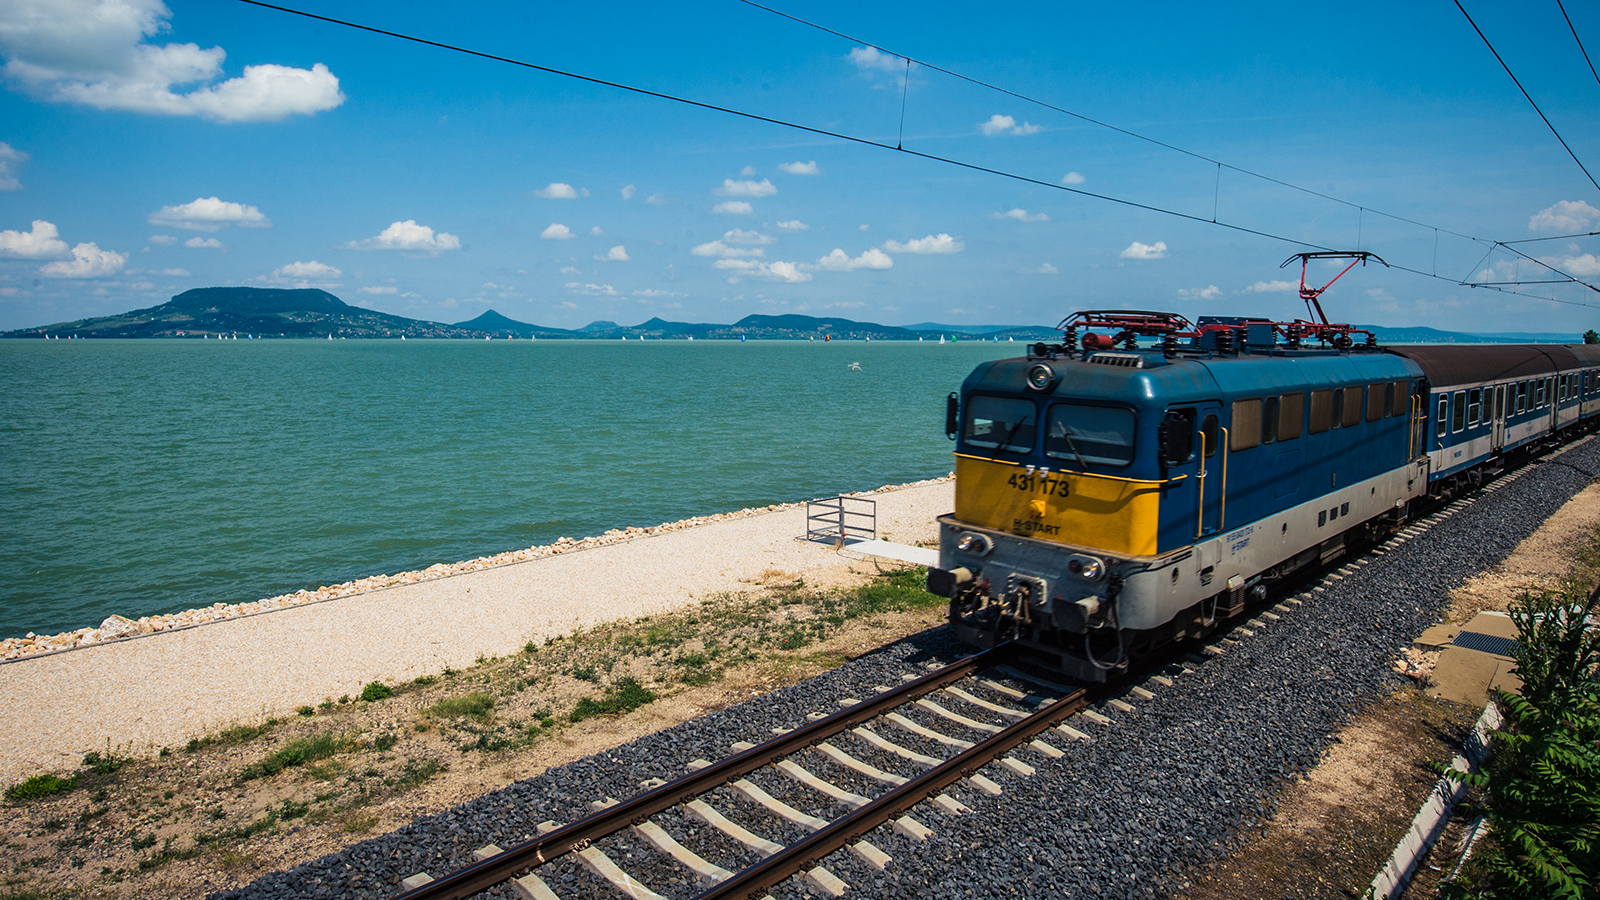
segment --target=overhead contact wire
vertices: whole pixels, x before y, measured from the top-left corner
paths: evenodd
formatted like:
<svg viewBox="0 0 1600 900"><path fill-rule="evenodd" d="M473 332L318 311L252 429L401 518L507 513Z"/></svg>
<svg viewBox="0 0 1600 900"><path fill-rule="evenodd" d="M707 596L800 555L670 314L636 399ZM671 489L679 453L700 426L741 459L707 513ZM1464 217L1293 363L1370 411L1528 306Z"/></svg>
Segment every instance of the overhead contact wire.
<svg viewBox="0 0 1600 900"><path fill-rule="evenodd" d="M1453 0L1474 30L1483 41L1510 78L1556 138L1596 189L1600 191L1600 184L1584 165L1530 95L1483 32L1476 24L1459 0Z"/></svg>
<svg viewBox="0 0 1600 900"><path fill-rule="evenodd" d="M1556 0L1558 6L1586 62L1597 82L1600 83L1600 73L1597 73L1595 67L1586 50L1561 0Z"/></svg>

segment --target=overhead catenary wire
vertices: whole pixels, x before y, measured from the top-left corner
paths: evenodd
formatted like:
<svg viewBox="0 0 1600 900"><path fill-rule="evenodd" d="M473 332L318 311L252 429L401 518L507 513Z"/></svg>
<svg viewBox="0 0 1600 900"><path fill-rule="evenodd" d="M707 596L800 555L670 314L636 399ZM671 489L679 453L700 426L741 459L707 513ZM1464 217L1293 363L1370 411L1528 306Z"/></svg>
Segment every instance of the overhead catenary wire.
<svg viewBox="0 0 1600 900"><path fill-rule="evenodd" d="M1556 0L1558 6L1586 62L1597 82L1600 83L1600 73L1597 73L1594 64L1590 58L1561 0Z"/></svg>
<svg viewBox="0 0 1600 900"><path fill-rule="evenodd" d="M1459 0L1453 0L1473 29L1483 41L1510 78L1547 126L1551 132L1596 189L1600 191L1600 185L1578 157L1521 83L1481 29L1476 24Z"/></svg>
<svg viewBox="0 0 1600 900"><path fill-rule="evenodd" d="M793 129L860 145L898 152L914 157L1159 214L1322 251L1335 249L1305 240L1124 198L1047 181L962 160L907 148L868 138L803 124L530 62L258 0L237 0L244 4L506 64L746 119ZM1559 303L1589 307L1589 304L1490 286L1489 289ZM1402 265L1391 264L1391 268L1466 286L1473 285ZM1446 230L1451 234L1482 243L1492 243L1479 238Z"/></svg>

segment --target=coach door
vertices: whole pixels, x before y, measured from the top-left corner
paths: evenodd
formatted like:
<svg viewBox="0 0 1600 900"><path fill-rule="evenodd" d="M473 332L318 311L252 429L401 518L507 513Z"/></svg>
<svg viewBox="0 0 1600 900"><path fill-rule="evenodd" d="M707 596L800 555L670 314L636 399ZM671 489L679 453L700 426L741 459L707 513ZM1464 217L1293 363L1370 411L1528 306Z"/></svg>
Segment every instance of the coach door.
<svg viewBox="0 0 1600 900"><path fill-rule="evenodd" d="M1503 384L1494 388L1492 415L1492 452L1499 453L1503 448L1505 440L1506 406L1506 394L1507 386Z"/></svg>

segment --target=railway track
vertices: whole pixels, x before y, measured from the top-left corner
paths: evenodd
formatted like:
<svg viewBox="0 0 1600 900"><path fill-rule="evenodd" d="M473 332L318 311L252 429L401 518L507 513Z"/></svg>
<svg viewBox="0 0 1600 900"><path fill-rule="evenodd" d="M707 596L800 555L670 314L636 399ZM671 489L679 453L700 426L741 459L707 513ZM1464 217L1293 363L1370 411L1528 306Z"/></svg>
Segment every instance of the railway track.
<svg viewBox="0 0 1600 900"><path fill-rule="evenodd" d="M1013 750L1055 759L1065 753L1045 738L1062 743L1086 735L1063 723L1092 704L1128 690L1126 686L1071 687L1053 684L1014 667L1011 648L1001 647L956 661L863 700L841 699L839 712L820 716L757 745L737 743L731 755L717 762L692 761L687 774L622 801L597 797L592 815L570 824L540 823L539 835L504 850L492 844L474 853L479 861L451 873L410 875L398 900L438 900L467 897L507 883L517 896L534 900L559 898L540 873L569 854L622 894L642 900L662 897L605 853L605 842L614 836L630 834L696 876L704 887L697 900L763 896L767 889L798 875L813 892L838 898L850 887L820 863L830 854L847 848L868 867L881 870L891 859L868 839L884 825L913 842L923 841L933 830L910 813L925 801L942 815L961 815L968 807L943 791L959 782L978 794L999 795L1005 788L980 770L992 764L1005 772L1003 778L1031 776L1035 770ZM686 846L652 818L677 809L746 849L757 860L747 865L715 863ZM773 796L748 778L754 773L788 778L813 798L812 808L849 810L832 820L805 812ZM735 822L745 811L764 812L797 826L804 836L782 845ZM724 786L744 801L743 808L723 812L712 806L708 795ZM836 784L842 778L878 789L874 797ZM834 776L832 782L812 772L824 758ZM861 758L894 761L892 772Z"/></svg>

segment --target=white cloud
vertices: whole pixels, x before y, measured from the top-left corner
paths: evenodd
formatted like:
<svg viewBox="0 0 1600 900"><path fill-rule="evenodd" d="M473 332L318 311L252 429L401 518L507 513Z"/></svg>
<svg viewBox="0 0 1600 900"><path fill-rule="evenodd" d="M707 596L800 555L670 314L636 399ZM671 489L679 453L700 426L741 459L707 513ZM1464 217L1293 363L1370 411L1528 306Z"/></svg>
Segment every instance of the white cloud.
<svg viewBox="0 0 1600 900"><path fill-rule="evenodd" d="M737 181L730 179L725 179L722 186L713 190L713 193L719 196L760 198L777 193L777 188L767 179L763 179L759 182L749 180Z"/></svg>
<svg viewBox="0 0 1600 900"><path fill-rule="evenodd" d="M960 239L944 233L913 240L903 243L891 240L885 242L884 247L892 253L908 253L920 255L943 254L951 254L964 251L964 244Z"/></svg>
<svg viewBox="0 0 1600 900"><path fill-rule="evenodd" d="M868 224L864 223L858 226L858 230L861 232L865 232L869 231L871 226Z"/></svg>
<svg viewBox="0 0 1600 900"><path fill-rule="evenodd" d="M723 240L730 244L740 244L763 245L774 243L776 238L754 231L749 231L735 228L724 233Z"/></svg>
<svg viewBox="0 0 1600 900"><path fill-rule="evenodd" d="M578 191L569 184L564 183L552 182L546 188L533 191L533 195L548 199L575 199L579 196Z"/></svg>
<svg viewBox="0 0 1600 900"><path fill-rule="evenodd" d="M1539 232L1579 232L1593 229L1600 221L1600 210L1581 201L1561 201L1531 217L1528 224L1529 230Z"/></svg>
<svg viewBox="0 0 1600 900"><path fill-rule="evenodd" d="M1061 184L1072 185L1083 184L1086 178L1081 174L1075 171L1069 171L1061 180Z"/></svg>
<svg viewBox="0 0 1600 900"><path fill-rule="evenodd" d="M192 277L190 272L181 268L168 268L160 270L160 274L171 277Z"/></svg>
<svg viewBox="0 0 1600 900"><path fill-rule="evenodd" d="M631 200L638 190L635 185L630 184L623 187L619 192L624 200Z"/></svg>
<svg viewBox="0 0 1600 900"><path fill-rule="evenodd" d="M272 274L273 280L311 280L326 281L342 277L342 271L335 267L313 260L308 262L294 262L275 269Z"/></svg>
<svg viewBox="0 0 1600 900"><path fill-rule="evenodd" d="M1298 287L1297 283L1284 280L1274 280L1272 281L1258 281L1242 289L1242 293L1266 293L1296 291Z"/></svg>
<svg viewBox="0 0 1600 900"><path fill-rule="evenodd" d="M1600 259L1590 252L1580 255L1570 255L1552 258L1545 258L1541 260L1565 272L1578 277L1589 277L1600 275Z"/></svg>
<svg viewBox="0 0 1600 900"><path fill-rule="evenodd" d="M571 293L592 296L618 296L619 292L612 285L604 284L569 282L565 286Z"/></svg>
<svg viewBox="0 0 1600 900"><path fill-rule="evenodd" d="M192 202L175 206L165 206L147 216L147 221L154 225L200 231L214 232L229 225L237 224L243 227L271 227L271 221L255 206L220 200L216 195L208 198L198 198Z"/></svg>
<svg viewBox="0 0 1600 900"><path fill-rule="evenodd" d="M810 229L809 225L799 220L788 220L775 223L775 227L786 232L804 232Z"/></svg>
<svg viewBox="0 0 1600 900"><path fill-rule="evenodd" d="M632 290L631 295L637 297L678 297L687 296L687 294L676 292L653 289Z"/></svg>
<svg viewBox="0 0 1600 900"><path fill-rule="evenodd" d="M1059 274L1060 269L1048 263L1044 263L1036 268L1026 269L1020 270L1022 274L1039 274L1050 275Z"/></svg>
<svg viewBox="0 0 1600 900"><path fill-rule="evenodd" d="M741 175L747 177L753 176L756 172L753 166L746 165L741 170Z"/></svg>
<svg viewBox="0 0 1600 900"><path fill-rule="evenodd" d="M394 295L398 293L398 289L393 286L363 286L358 289L358 293L373 295Z"/></svg>
<svg viewBox="0 0 1600 900"><path fill-rule="evenodd" d="M48 263L39 270L45 276L54 278L85 279L109 276L121 270L127 261L127 255L100 249L94 242L77 244L72 250L73 259Z"/></svg>
<svg viewBox="0 0 1600 900"><path fill-rule="evenodd" d="M752 215L754 211L752 205L745 201L726 201L713 206L712 213L723 214Z"/></svg>
<svg viewBox="0 0 1600 900"><path fill-rule="evenodd" d="M0 141L0 191L19 190L22 186L16 175L16 167L30 158L29 154L15 149L6 143Z"/></svg>
<svg viewBox="0 0 1600 900"><path fill-rule="evenodd" d="M718 269L729 270L737 273L728 279L730 283L736 283L746 277L790 283L799 283L812 280L813 276L795 263L783 261L764 262L750 259L730 259L719 259L713 266Z"/></svg>
<svg viewBox="0 0 1600 900"><path fill-rule="evenodd" d="M835 248L829 255L819 258L815 264L815 268L831 271L846 271L865 268L879 270L891 268L893 264L892 258L878 248L871 248L852 260L842 249Z"/></svg>
<svg viewBox="0 0 1600 900"><path fill-rule="evenodd" d="M459 236L440 231L436 234L431 227L418 224L415 220L395 221L375 237L344 244L345 249L366 250L395 250L432 255L448 250L458 250L461 246Z"/></svg>
<svg viewBox="0 0 1600 900"><path fill-rule="evenodd" d="M1126 259L1149 260L1164 258L1168 248L1165 242L1159 241L1152 245L1148 245L1135 241L1120 253L1121 257Z"/></svg>
<svg viewBox="0 0 1600 900"><path fill-rule="evenodd" d="M568 240L576 237L566 225L558 223L553 223L541 232L540 237L547 240Z"/></svg>
<svg viewBox="0 0 1600 900"><path fill-rule="evenodd" d="M563 267L559 270L560 274L570 274L572 275L581 274L581 270L577 267L568 265Z"/></svg>
<svg viewBox="0 0 1600 900"><path fill-rule="evenodd" d="M129 284L129 288L138 291L148 291L153 290L155 286L153 283L146 281L140 281Z"/></svg>
<svg viewBox="0 0 1600 900"><path fill-rule="evenodd" d="M227 245L215 238L202 238L197 236L191 238L184 242L184 246L193 249L210 249L227 250Z"/></svg>
<svg viewBox="0 0 1600 900"><path fill-rule="evenodd" d="M793 175L817 175L821 174L819 165L814 161L802 162L798 161L794 162L782 163L778 167L781 171Z"/></svg>
<svg viewBox="0 0 1600 900"><path fill-rule="evenodd" d="M57 227L52 223L45 220L33 220L30 231L4 230L0 232L0 257L35 259L43 259L63 256L68 253L68 245L60 239Z"/></svg>
<svg viewBox="0 0 1600 900"><path fill-rule="evenodd" d="M995 114L988 120L977 124L978 129L986 136L994 136L1003 134L1020 135L1034 134L1042 130L1042 126L1034 125L1025 121L1019 126L1013 117L1008 115Z"/></svg>
<svg viewBox="0 0 1600 900"><path fill-rule="evenodd" d="M759 247L738 247L730 246L720 239L694 246L689 252L693 255L707 257L734 258L745 257L764 257L764 250Z"/></svg>
<svg viewBox="0 0 1600 900"><path fill-rule="evenodd" d="M1002 219L1008 218L1024 222L1036 222L1049 221L1049 215L1042 213L1028 213L1025 209L1015 208L1006 212L999 212L991 213L991 218Z"/></svg>
<svg viewBox="0 0 1600 900"><path fill-rule="evenodd" d="M644 202L653 205L667 205L671 200L663 193L655 193L645 198Z"/></svg>
<svg viewBox="0 0 1600 900"><path fill-rule="evenodd" d="M1191 300L1214 300L1222 296L1222 291L1215 284L1204 288L1186 289L1180 289L1176 292L1180 298Z"/></svg>
<svg viewBox="0 0 1600 900"><path fill-rule="evenodd" d="M872 47L857 47L852 49L848 55L848 59L862 70L876 70L889 72L900 73L904 71L906 62L904 58L886 54Z"/></svg>
<svg viewBox="0 0 1600 900"><path fill-rule="evenodd" d="M626 251L624 245L618 245L613 247L603 256L595 256L594 259L602 261L629 261L630 257Z"/></svg>
<svg viewBox="0 0 1600 900"><path fill-rule="evenodd" d="M8 58L3 71L9 82L36 96L53 101L161 115L198 116L222 122L275 121L296 114L311 114L336 107L345 101L337 78L320 62L308 70L271 64L245 66L241 76L210 84L221 76L225 52L221 47L202 49L194 43L155 45L145 40L169 28L170 11L161 0L110 0L67 2L60 0L9 0L0 6L0 51ZM174 92L174 86L205 84L186 93Z"/></svg>
<svg viewBox="0 0 1600 900"><path fill-rule="evenodd" d="M177 238L169 235L160 234L158 235L153 235L146 241L150 244L160 246L170 246L177 243Z"/></svg>
<svg viewBox="0 0 1600 900"><path fill-rule="evenodd" d="M600 236L604 234L602 227L595 225L597 226L592 226L588 233L592 236Z"/></svg>

